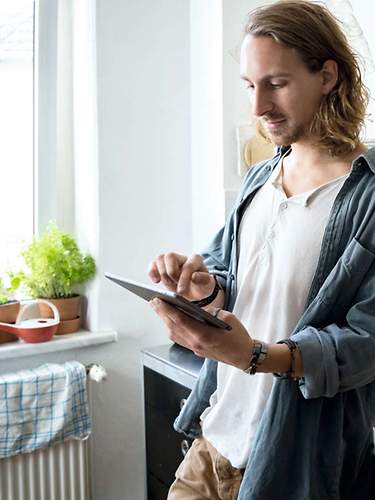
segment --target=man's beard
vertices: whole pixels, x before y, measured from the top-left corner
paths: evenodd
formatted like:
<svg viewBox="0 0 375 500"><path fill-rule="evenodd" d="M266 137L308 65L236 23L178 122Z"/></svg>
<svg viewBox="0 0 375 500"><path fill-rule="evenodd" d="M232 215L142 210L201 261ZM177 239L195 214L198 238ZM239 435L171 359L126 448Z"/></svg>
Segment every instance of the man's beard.
<svg viewBox="0 0 375 500"><path fill-rule="evenodd" d="M264 123L264 118L262 119L257 119L256 124L256 128L260 135L268 141L278 146L287 146L296 142L305 136L306 131L304 125L298 125L290 130L283 130L283 123L279 129L274 130L276 131L272 131L267 128ZM276 117L269 117L268 120L272 119L277 120L283 118L280 116Z"/></svg>

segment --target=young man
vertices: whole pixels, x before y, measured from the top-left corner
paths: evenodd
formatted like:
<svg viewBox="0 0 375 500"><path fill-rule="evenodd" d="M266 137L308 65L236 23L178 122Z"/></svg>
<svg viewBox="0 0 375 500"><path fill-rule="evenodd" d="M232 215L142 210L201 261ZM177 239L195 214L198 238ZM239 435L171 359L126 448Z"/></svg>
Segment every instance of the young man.
<svg viewBox="0 0 375 500"><path fill-rule="evenodd" d="M162 301L153 301L152 305L168 327L171 339L206 358L196 385L175 423L175 429L196 439L176 473L176 479L170 490L168 499L315 500L370 500L373 496L371 480L374 469L373 432L375 421L375 150L366 151L359 138L368 100L355 56L335 20L323 6L305 1L283 1L255 10L249 15L241 50L241 75L249 90L252 109L262 131L279 149L274 158L256 165L248 172L231 216L203 255L187 257L172 253L159 256L150 266L150 278L196 301L233 327L226 333L195 321Z"/></svg>

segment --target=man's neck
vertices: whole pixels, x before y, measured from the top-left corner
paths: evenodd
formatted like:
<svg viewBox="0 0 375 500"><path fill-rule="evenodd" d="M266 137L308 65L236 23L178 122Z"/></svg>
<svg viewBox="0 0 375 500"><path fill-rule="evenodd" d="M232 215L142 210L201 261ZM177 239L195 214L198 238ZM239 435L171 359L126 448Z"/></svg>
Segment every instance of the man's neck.
<svg viewBox="0 0 375 500"><path fill-rule="evenodd" d="M345 170L349 171L352 161L367 149L363 144L359 144L355 150L344 156L336 157L321 149L311 146L311 144L304 144L296 143L291 146L291 152L287 155L286 161L290 169L298 169L301 175L304 172L310 172L313 170L323 170L329 177L330 171Z"/></svg>
<svg viewBox="0 0 375 500"><path fill-rule="evenodd" d="M290 153L283 159L283 186L287 196L292 196L318 187L332 180L342 176L350 172L352 161L367 149L363 145L359 145L355 150L346 156L338 157L334 157L323 151L306 144L293 144Z"/></svg>

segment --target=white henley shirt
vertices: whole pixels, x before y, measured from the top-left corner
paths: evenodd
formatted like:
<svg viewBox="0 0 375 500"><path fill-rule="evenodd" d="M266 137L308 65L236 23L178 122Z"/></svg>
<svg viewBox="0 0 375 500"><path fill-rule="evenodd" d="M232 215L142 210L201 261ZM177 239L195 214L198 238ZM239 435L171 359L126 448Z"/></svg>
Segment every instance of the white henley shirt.
<svg viewBox="0 0 375 500"><path fill-rule="evenodd" d="M315 189L287 198L282 186L282 162L281 160L268 180L257 192L242 218L239 231L238 293L233 312L243 324L253 338L270 343L289 337L303 312L312 280L317 266L324 230L335 198L349 174L333 180ZM273 374L261 372L251 376L232 366L218 362L217 389L210 398L210 406L201 414L203 436L235 467L244 469L251 451L256 430L272 387Z"/></svg>

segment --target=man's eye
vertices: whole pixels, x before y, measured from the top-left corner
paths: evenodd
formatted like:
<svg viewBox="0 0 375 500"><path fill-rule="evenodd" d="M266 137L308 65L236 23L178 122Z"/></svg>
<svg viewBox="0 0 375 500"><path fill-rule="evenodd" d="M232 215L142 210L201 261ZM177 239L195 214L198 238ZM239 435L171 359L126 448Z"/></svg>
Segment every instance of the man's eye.
<svg viewBox="0 0 375 500"><path fill-rule="evenodd" d="M254 88L254 85L250 84L246 84L246 89L251 90L255 89Z"/></svg>
<svg viewBox="0 0 375 500"><path fill-rule="evenodd" d="M269 84L270 88L274 89L278 89L283 87L285 85L282 83L272 83L270 82Z"/></svg>

